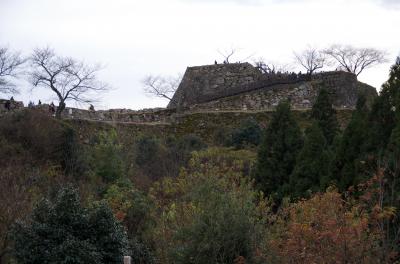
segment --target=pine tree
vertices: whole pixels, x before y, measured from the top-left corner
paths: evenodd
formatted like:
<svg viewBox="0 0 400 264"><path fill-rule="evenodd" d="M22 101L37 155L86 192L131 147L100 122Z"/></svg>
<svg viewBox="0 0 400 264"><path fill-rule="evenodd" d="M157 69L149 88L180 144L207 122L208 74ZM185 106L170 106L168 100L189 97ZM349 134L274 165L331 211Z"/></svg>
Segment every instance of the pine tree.
<svg viewBox="0 0 400 264"><path fill-rule="evenodd" d="M326 89L322 88L319 92L318 96L312 108L311 115L317 122L323 133L327 141L328 145L331 145L339 129L338 121L337 121L335 109L332 107L332 103L328 92Z"/></svg>
<svg viewBox="0 0 400 264"><path fill-rule="evenodd" d="M294 168L297 155L302 146L302 138L300 130L290 111L290 105L286 102L281 102L274 113L271 121L265 133L265 136L259 149L257 163L254 175L256 182L261 190L266 194L274 197L279 200L288 194L289 184L289 177Z"/></svg>
<svg viewBox="0 0 400 264"><path fill-rule="evenodd" d="M379 144L377 150L378 154L383 154L382 150L385 146L384 157L380 156L376 157L379 161L379 166L384 166L384 183L382 187L384 187L382 203L388 208L395 208L396 214L390 221L386 223L385 230L385 235L387 239L385 246L399 253L400 240L398 234L400 227L399 213L400 201L400 113L400 57L398 57L396 63L392 66L389 79L382 87L380 98L385 103L381 103L380 115L374 119L374 130L376 134L371 133L370 135L375 137L372 142ZM380 143L378 136L382 137ZM383 118L378 121L378 117Z"/></svg>
<svg viewBox="0 0 400 264"><path fill-rule="evenodd" d="M307 197L312 193L319 191L323 185L327 185L329 178L329 163L331 156L327 147L327 143L320 127L314 122L312 126L307 129L304 145L297 158L295 167L290 177L291 195L296 198Z"/></svg>
<svg viewBox="0 0 400 264"><path fill-rule="evenodd" d="M376 98L372 107L371 114L369 118L369 130L368 141L366 145L368 152L377 154L383 152L387 145L392 132L396 124L396 116L400 111L400 57L398 57L395 64L391 68L391 69L388 81L382 85L382 89L378 98Z"/></svg>
<svg viewBox="0 0 400 264"><path fill-rule="evenodd" d="M350 186L358 183L362 177L362 173L360 169L361 161L365 156L364 142L367 138L368 122L367 124L368 112L366 104L366 100L364 96L360 96L357 103L356 110L353 112L352 117L348 125L344 131L335 156L335 167L331 169L333 171L340 189L345 190Z"/></svg>
<svg viewBox="0 0 400 264"><path fill-rule="evenodd" d="M65 188L59 192L54 203L44 199L33 211L30 221L17 223L14 229L13 234L15 243L14 248L14 254L19 263L69 263L73 264L78 263L121 263L124 251L127 246L126 236L120 223L116 221L110 209L105 204L88 209L81 206L78 193L74 188Z"/></svg>
<svg viewBox="0 0 400 264"><path fill-rule="evenodd" d="M397 118L396 126L392 131L391 135L387 149L387 151L398 157L400 157L400 118Z"/></svg>

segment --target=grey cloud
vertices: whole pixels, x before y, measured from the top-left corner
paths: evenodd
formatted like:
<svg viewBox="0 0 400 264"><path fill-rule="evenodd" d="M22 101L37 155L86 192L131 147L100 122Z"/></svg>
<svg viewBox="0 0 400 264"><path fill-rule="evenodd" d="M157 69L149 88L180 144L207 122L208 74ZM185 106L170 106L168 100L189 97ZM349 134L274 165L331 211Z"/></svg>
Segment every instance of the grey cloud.
<svg viewBox="0 0 400 264"><path fill-rule="evenodd" d="M380 4L381 4L388 7L395 7L400 8L400 0L379 0Z"/></svg>
<svg viewBox="0 0 400 264"><path fill-rule="evenodd" d="M259 5L275 3L294 2L302 2L311 1L309 0L180 0L183 2L200 2L205 3L203 2L212 3L231 3L241 5Z"/></svg>
<svg viewBox="0 0 400 264"><path fill-rule="evenodd" d="M183 2L198 2L219 3L231 3L243 5L258 5L275 3L276 4L283 3L298 2L296 3L303 2L308 2L313 0L180 0ZM365 1L370 1L386 7L392 8L393 7L399 7L400 9L400 0L367 0Z"/></svg>
<svg viewBox="0 0 400 264"><path fill-rule="evenodd" d="M232 3L242 5L257 5L262 4L266 1L260 0L182 0L182 2L200 2L217 3ZM269 2L271 2L270 0Z"/></svg>

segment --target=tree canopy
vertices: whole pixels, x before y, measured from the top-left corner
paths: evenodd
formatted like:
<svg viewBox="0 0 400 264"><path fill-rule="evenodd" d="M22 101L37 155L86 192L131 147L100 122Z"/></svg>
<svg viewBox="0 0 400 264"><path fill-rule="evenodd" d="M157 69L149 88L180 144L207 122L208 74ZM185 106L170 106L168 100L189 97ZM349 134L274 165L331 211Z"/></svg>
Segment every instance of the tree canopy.
<svg viewBox="0 0 400 264"><path fill-rule="evenodd" d="M121 224L116 221L110 209L104 204L97 204L90 208L85 208L81 205L77 190L70 187L60 190L54 202L47 200L43 200L35 207L29 220L24 222L18 222L15 227L13 232L15 242L14 253L19 263L94 263L121 263L124 252L127 246L126 237L124 230Z"/></svg>
<svg viewBox="0 0 400 264"><path fill-rule="evenodd" d="M255 180L261 190L265 192L266 195L272 195L279 199L288 193L289 185L289 177L293 170L296 158L302 146L302 134L290 110L290 106L288 102L281 102L277 107L275 112L269 125L265 132L264 138L259 148L257 163L255 170Z"/></svg>

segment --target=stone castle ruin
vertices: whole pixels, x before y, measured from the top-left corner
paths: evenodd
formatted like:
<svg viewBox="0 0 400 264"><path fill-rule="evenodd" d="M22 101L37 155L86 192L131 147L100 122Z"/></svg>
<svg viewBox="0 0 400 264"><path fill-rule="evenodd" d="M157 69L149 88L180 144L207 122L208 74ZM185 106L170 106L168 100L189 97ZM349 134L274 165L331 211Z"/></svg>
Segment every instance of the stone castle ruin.
<svg viewBox="0 0 400 264"><path fill-rule="evenodd" d="M376 88L358 81L354 74L342 71L322 72L311 75L291 73L263 73L255 67L248 63L233 63L231 64L218 64L192 67L188 67L179 86L172 99L166 108L149 109L136 111L127 109L115 109L95 111L72 108L67 108L63 114L64 118L93 120L98 121L145 123L169 123L177 115L199 112L232 111L271 111L283 100L288 100L294 110L305 110L311 108L321 88L327 89L331 96L334 107L338 109L354 109L359 95L364 94L369 102L377 95ZM4 105L7 100L0 100L0 114L6 112ZM41 105L34 108L46 113L49 105ZM23 107L22 102L14 102L13 111Z"/></svg>
<svg viewBox="0 0 400 264"><path fill-rule="evenodd" d="M291 73L272 73L264 74L255 67L248 63L237 63L233 64L223 64L192 67L188 67L176 92L168 106L171 109L175 108L179 111L187 109L218 110L271 110L282 100L288 100L294 109L310 109L319 91L323 86L331 94L334 107L339 108L354 108L359 95L363 93L370 98L376 96L376 89L364 83L359 82L354 74L341 71L324 72L311 75Z"/></svg>

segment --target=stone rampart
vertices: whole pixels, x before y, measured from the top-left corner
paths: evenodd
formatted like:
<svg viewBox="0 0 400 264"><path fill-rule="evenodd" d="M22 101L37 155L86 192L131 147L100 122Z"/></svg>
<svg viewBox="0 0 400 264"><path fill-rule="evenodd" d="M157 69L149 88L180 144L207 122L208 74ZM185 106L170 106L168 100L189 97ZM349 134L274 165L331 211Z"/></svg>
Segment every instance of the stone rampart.
<svg viewBox="0 0 400 264"><path fill-rule="evenodd" d="M355 107L359 92L364 89L375 90L373 87L360 85L355 75L351 73L340 71L324 72L315 74L311 76L306 74L284 73L263 74L257 69L248 63L233 64L211 65L188 68L172 100L168 106L171 109L175 108L181 111L184 109L196 107L203 103L203 107L219 105L211 108L228 109L242 109L244 105L261 105L263 109L269 109L283 98L292 101L294 107L299 107L306 108L310 106L318 92L322 87L326 88L331 95L334 106L340 108L351 108ZM232 104L232 97L236 98L240 101ZM248 103L244 101L252 97ZM283 88L283 90L279 90L278 87ZM368 92L369 96L373 93ZM288 89L291 87L295 90Z"/></svg>
<svg viewBox="0 0 400 264"><path fill-rule="evenodd" d="M134 123L166 123L170 121L170 117L176 110L170 110L163 108L159 108L140 110L136 111L127 109L120 109L100 110L96 111L86 110L74 108L67 108L62 114L62 118L73 119L81 119L97 121L117 122Z"/></svg>
<svg viewBox="0 0 400 264"><path fill-rule="evenodd" d="M310 109L318 95L320 89L324 87L331 95L333 106L339 109L352 109L355 107L359 94L365 94L371 102L377 94L375 88L363 83L357 82L355 75L344 72L326 72L313 75L311 79L298 81L286 82L282 81L281 83L257 87L250 91L237 94L198 104L192 105L188 108L192 111L212 111L235 110L259 110L261 111L272 110L277 106L280 101L285 100L289 101L293 109Z"/></svg>
<svg viewBox="0 0 400 264"><path fill-rule="evenodd" d="M227 96L232 94L233 90L236 89L236 92L244 91L248 85L257 81L262 77L262 73L248 63L235 63L231 64L221 64L201 66L192 67L188 67L179 86L170 103L167 108L184 108L194 104L205 102Z"/></svg>
<svg viewBox="0 0 400 264"><path fill-rule="evenodd" d="M283 100L289 100L293 109L310 109L314 102L321 88L325 88L331 95L333 106L339 109L353 109L360 94L366 95L369 104L377 94L376 89L364 83L358 82L354 74L341 71L323 72L312 75L289 73L263 74L247 62L236 64L224 64L195 67L188 67L183 79L168 108L159 108L135 111L127 109L115 109L94 111L74 108L66 108L62 114L62 118L113 122L136 123L166 123L173 122L176 114L206 111L267 111L272 110ZM0 100L0 114L12 110L23 108L22 102L12 101L11 109L7 110L6 104L10 100ZM46 104L30 107L53 116L55 111Z"/></svg>
<svg viewBox="0 0 400 264"><path fill-rule="evenodd" d="M190 107L190 111L205 111L238 110L246 111L247 110L258 110L262 111L268 110L272 110L283 100L287 100L290 102L293 109L307 109L311 108L318 91L308 83L302 83L300 84L284 84L276 85L270 89L260 89L245 93L223 98L200 104L197 104Z"/></svg>

